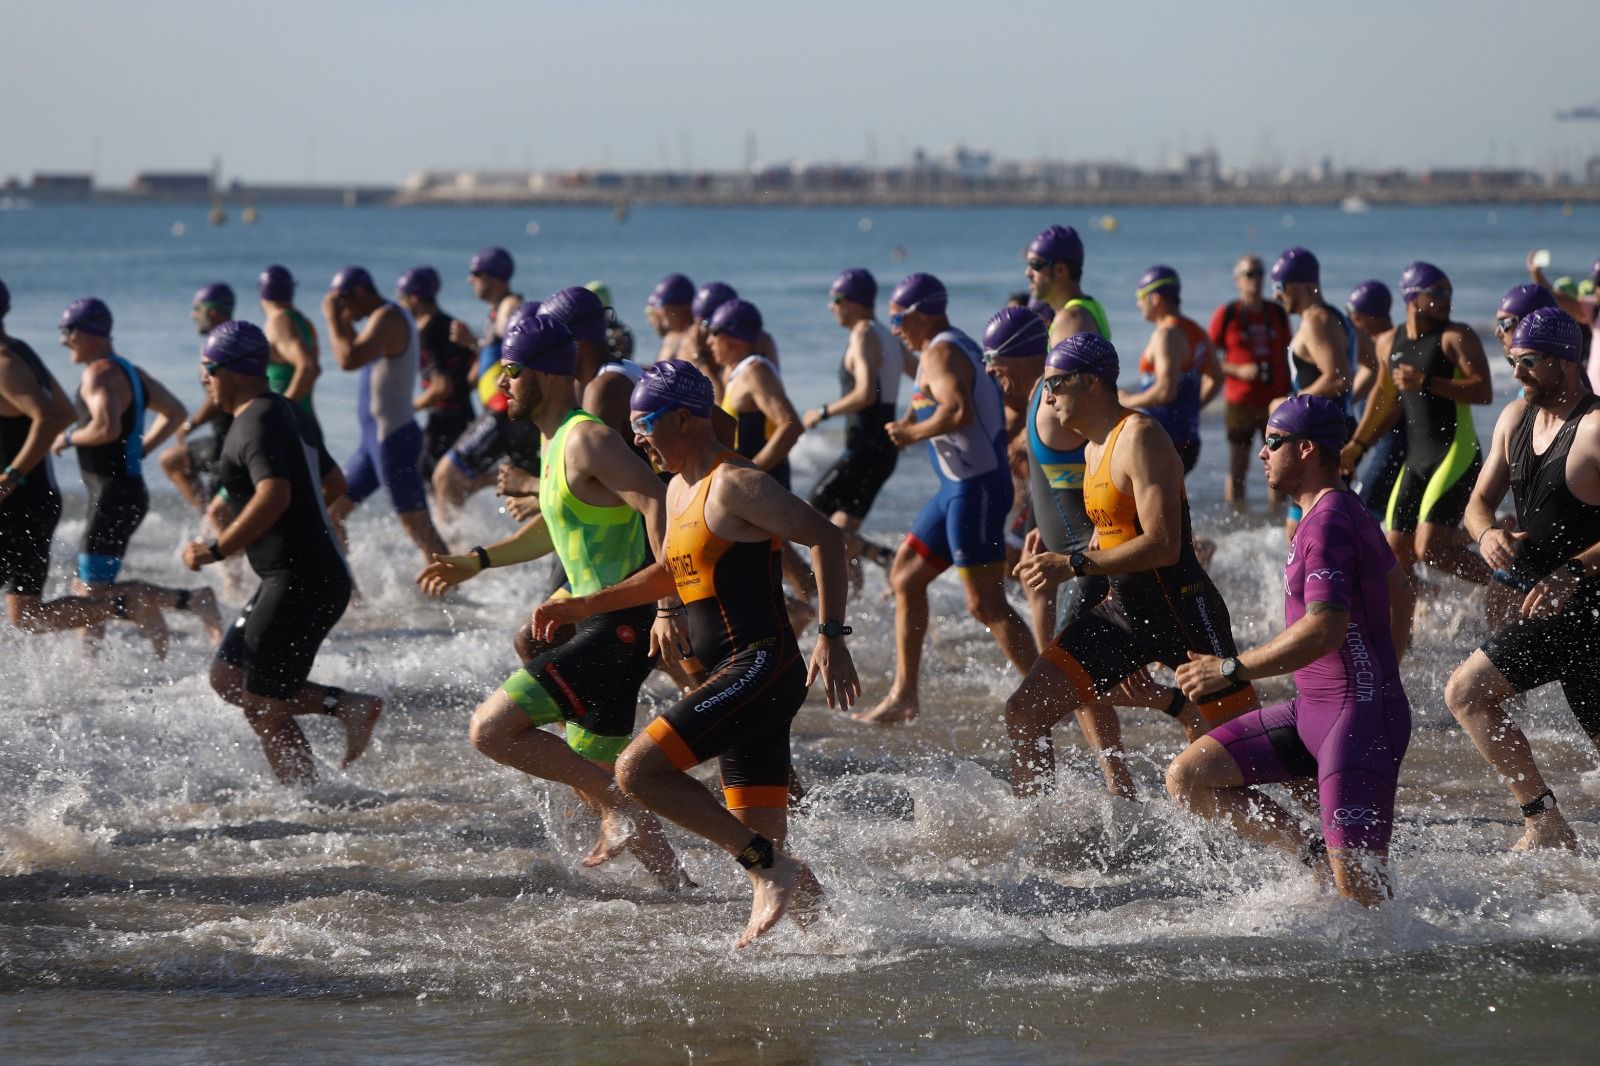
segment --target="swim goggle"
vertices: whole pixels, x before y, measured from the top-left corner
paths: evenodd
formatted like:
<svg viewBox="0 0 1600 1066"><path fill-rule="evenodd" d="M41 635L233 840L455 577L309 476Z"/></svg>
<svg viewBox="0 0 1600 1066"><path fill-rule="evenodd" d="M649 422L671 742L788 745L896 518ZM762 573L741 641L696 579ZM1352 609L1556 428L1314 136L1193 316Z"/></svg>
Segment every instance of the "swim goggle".
<svg viewBox="0 0 1600 1066"><path fill-rule="evenodd" d="M682 405L674 403L630 420L630 426L637 435L649 437L653 435L657 423L663 416L671 411L679 409Z"/></svg>
<svg viewBox="0 0 1600 1066"><path fill-rule="evenodd" d="M1520 368L1525 371L1531 371L1542 362L1553 357L1547 354L1539 353L1531 353L1518 356L1508 354L1504 357L1513 370Z"/></svg>
<svg viewBox="0 0 1600 1066"><path fill-rule="evenodd" d="M1497 333L1509 335L1514 331L1520 320L1518 316L1511 316L1500 316L1495 319L1495 328Z"/></svg>
<svg viewBox="0 0 1600 1066"><path fill-rule="evenodd" d="M912 313L916 313L922 302L926 302L930 297L925 297L924 300L918 302L905 308L901 312L895 313L891 313L889 320L891 327L898 327L902 325L906 317Z"/></svg>

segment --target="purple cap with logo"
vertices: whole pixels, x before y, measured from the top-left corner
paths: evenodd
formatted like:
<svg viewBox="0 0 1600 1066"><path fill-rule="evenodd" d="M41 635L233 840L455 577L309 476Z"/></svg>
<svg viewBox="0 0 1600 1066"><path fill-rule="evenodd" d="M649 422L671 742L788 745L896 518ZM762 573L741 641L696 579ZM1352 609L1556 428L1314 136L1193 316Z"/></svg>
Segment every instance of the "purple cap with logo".
<svg viewBox="0 0 1600 1066"><path fill-rule="evenodd" d="M1296 283L1320 284L1320 265L1314 254L1306 248L1297 246L1286 249L1277 259L1270 270L1271 279L1276 285L1283 286Z"/></svg>
<svg viewBox="0 0 1600 1066"><path fill-rule="evenodd" d="M330 289L335 292L345 294L360 288L364 288L376 291L376 287L371 276L367 270L360 266L347 266L336 274L330 282Z"/></svg>
<svg viewBox="0 0 1600 1066"><path fill-rule="evenodd" d="M203 351L203 359L221 368L251 377L265 377L270 356L270 345L262 330L252 323L235 320L220 324L208 332Z"/></svg>
<svg viewBox="0 0 1600 1066"><path fill-rule="evenodd" d="M756 304L740 299L735 299L722 304L713 315L710 321L710 331L712 335L726 334L749 344L759 343L763 330L763 318Z"/></svg>
<svg viewBox="0 0 1600 1066"><path fill-rule="evenodd" d="M508 316L504 326L504 331L508 334L520 320L531 317L541 312L541 302L533 300L527 300L518 305Z"/></svg>
<svg viewBox="0 0 1600 1066"><path fill-rule="evenodd" d="M835 278L830 287L830 295L871 308L875 304L878 288L876 280L870 272L863 268L852 268L842 272Z"/></svg>
<svg viewBox="0 0 1600 1066"><path fill-rule="evenodd" d="M544 300L540 312L564 321L576 342L585 343L604 344L610 319L609 309L597 294L583 286L572 286L558 291Z"/></svg>
<svg viewBox="0 0 1600 1066"><path fill-rule="evenodd" d="M1541 307L1530 312L1520 320L1514 332L1511 345L1511 352L1528 351L1574 362L1580 361L1584 358L1582 328L1574 318L1556 307Z"/></svg>
<svg viewBox="0 0 1600 1066"><path fill-rule="evenodd" d="M690 362L679 359L661 360L645 369L630 398L630 410L651 413L681 408L698 418L709 417L714 401L713 389L710 381Z"/></svg>
<svg viewBox="0 0 1600 1066"><path fill-rule="evenodd" d="M1401 275L1399 284L1402 296L1406 303L1412 303L1429 289L1441 283L1448 284L1449 279L1436 265L1423 261L1416 261L1409 265Z"/></svg>
<svg viewBox="0 0 1600 1066"><path fill-rule="evenodd" d="M472 258L469 272L495 278L508 282L514 273L514 261L511 255L506 249L496 246L490 246L479 250Z"/></svg>
<svg viewBox="0 0 1600 1066"><path fill-rule="evenodd" d="M225 283L214 282L204 286L195 293L193 304L210 306L220 310L231 312L236 304L235 294L231 287Z"/></svg>
<svg viewBox="0 0 1600 1066"><path fill-rule="evenodd" d="M654 306L685 304L692 304L695 296L695 288L691 280L684 275L675 273L662 278L654 288L647 300L647 305Z"/></svg>
<svg viewBox="0 0 1600 1066"><path fill-rule="evenodd" d="M265 268L258 278L258 295L261 300L278 303L287 303L293 300L296 283L290 271L282 265L272 264Z"/></svg>
<svg viewBox="0 0 1600 1066"><path fill-rule="evenodd" d="M1065 374L1086 373L1114 383L1120 371L1118 354L1110 341L1096 333L1086 331L1074 334L1059 343L1051 350L1047 359L1047 367Z"/></svg>
<svg viewBox="0 0 1600 1066"><path fill-rule="evenodd" d="M900 307L903 313L917 312L934 315L943 314L947 309L948 295L944 284L935 275L919 272L906 276L895 288L890 300L891 304Z"/></svg>
<svg viewBox="0 0 1600 1066"><path fill-rule="evenodd" d="M1506 292L1499 303L1497 310L1498 314L1521 318L1540 308L1557 307L1558 303L1551 291L1539 285L1531 283L1525 283L1513 287Z"/></svg>
<svg viewBox="0 0 1600 1066"><path fill-rule="evenodd" d="M402 294L414 296L431 301L437 296L441 285L440 277L436 270L430 266L423 265L411 268L401 275L397 282L397 291Z"/></svg>
<svg viewBox="0 0 1600 1066"><path fill-rule="evenodd" d="M1048 353L1048 327L1038 315L1024 307L1007 306L995 314L988 322L983 333L982 347L985 358L1004 357L1020 358L1043 356Z"/></svg>
<svg viewBox="0 0 1600 1066"><path fill-rule="evenodd" d="M1377 279L1369 279L1354 287L1347 300L1347 311L1375 318L1388 318L1392 308L1392 293L1382 281Z"/></svg>
<svg viewBox="0 0 1600 1066"><path fill-rule="evenodd" d="M103 337L109 337L112 331L113 317L108 306L96 297L90 296L73 301L64 311L60 320L60 327L63 332L74 329L86 334Z"/></svg>
<svg viewBox="0 0 1600 1066"><path fill-rule="evenodd" d="M1052 225L1034 238L1027 247L1027 255L1052 262L1061 262L1070 266L1075 273L1081 271L1085 255L1083 243L1076 230L1070 226Z"/></svg>
<svg viewBox="0 0 1600 1066"><path fill-rule="evenodd" d="M692 305L692 315L696 321L709 322L717 309L729 300L736 299L738 295L733 287L721 282L711 282L701 288L695 296Z"/></svg>
<svg viewBox="0 0 1600 1066"><path fill-rule="evenodd" d="M1137 295L1141 297L1159 292L1174 302L1180 299L1181 285L1179 277L1175 269L1163 264L1157 264L1147 269L1139 278L1136 288Z"/></svg>
<svg viewBox="0 0 1600 1066"><path fill-rule="evenodd" d="M1286 399L1275 408L1268 421L1267 431L1309 440L1321 446L1337 451L1348 441L1350 429L1349 421L1341 405L1325 397L1302 393Z"/></svg>
<svg viewBox="0 0 1600 1066"><path fill-rule="evenodd" d="M529 369L557 375L572 375L576 370L577 350L573 334L565 323L558 318L547 314L538 313L514 319L500 348L502 361L520 364Z"/></svg>

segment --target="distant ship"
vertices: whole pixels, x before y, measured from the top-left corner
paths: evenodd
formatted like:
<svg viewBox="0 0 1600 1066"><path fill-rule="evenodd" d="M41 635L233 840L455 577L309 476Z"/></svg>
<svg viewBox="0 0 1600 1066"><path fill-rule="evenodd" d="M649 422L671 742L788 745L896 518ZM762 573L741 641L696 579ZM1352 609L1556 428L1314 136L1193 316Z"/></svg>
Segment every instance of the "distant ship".
<svg viewBox="0 0 1600 1066"><path fill-rule="evenodd" d="M1362 214L1371 211L1371 204L1360 195L1353 195L1342 199L1340 206L1343 212L1353 214Z"/></svg>

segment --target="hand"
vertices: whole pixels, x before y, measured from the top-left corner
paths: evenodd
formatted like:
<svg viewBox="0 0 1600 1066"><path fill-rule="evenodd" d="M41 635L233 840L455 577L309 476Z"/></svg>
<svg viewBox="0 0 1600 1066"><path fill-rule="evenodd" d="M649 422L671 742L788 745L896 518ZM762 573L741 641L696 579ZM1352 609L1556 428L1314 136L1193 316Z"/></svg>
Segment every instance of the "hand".
<svg viewBox="0 0 1600 1066"><path fill-rule="evenodd" d="M1391 368L1391 375L1397 389L1401 391L1414 391L1425 390L1427 386L1427 375L1416 368L1403 364L1393 364Z"/></svg>
<svg viewBox="0 0 1600 1066"><path fill-rule="evenodd" d="M1165 710L1170 702L1170 690L1164 686L1157 684L1150 675L1147 667L1142 667L1122 681L1110 694L1110 700L1115 706L1132 707L1144 707Z"/></svg>
<svg viewBox="0 0 1600 1066"><path fill-rule="evenodd" d="M183 446L187 441L189 436L194 428L189 421L185 420L179 424L174 433L174 439L178 445Z"/></svg>
<svg viewBox="0 0 1600 1066"><path fill-rule="evenodd" d="M807 410L802 416L802 423L805 429L809 431L813 429L823 421L820 407Z"/></svg>
<svg viewBox="0 0 1600 1066"><path fill-rule="evenodd" d="M1523 601L1519 612L1525 617L1532 619L1548 618L1560 613L1578 585L1578 578L1563 566L1552 572L1533 586Z"/></svg>
<svg viewBox="0 0 1600 1066"><path fill-rule="evenodd" d="M539 481L534 475L508 463L504 463L499 466L497 473L497 495L514 497L521 496L536 496L539 491Z"/></svg>
<svg viewBox="0 0 1600 1066"><path fill-rule="evenodd" d="M895 421L885 425L884 430L891 442L897 447L902 448L913 442L909 435L913 423L909 421Z"/></svg>
<svg viewBox="0 0 1600 1066"><path fill-rule="evenodd" d="M1365 453L1365 449L1358 442L1351 440L1344 445L1340 452L1339 459L1339 473L1347 478L1353 476L1357 465Z"/></svg>
<svg viewBox="0 0 1600 1066"><path fill-rule="evenodd" d="M16 483L8 474L0 473L0 502L3 502L18 488Z"/></svg>
<svg viewBox="0 0 1600 1066"><path fill-rule="evenodd" d="M1495 526L1484 533L1478 543L1482 558L1491 567L1498 570L1510 570L1516 561L1515 543L1527 539L1528 533Z"/></svg>
<svg viewBox="0 0 1600 1066"><path fill-rule="evenodd" d="M1538 250L1530 250L1527 254L1525 262L1526 267L1531 279L1537 283L1540 279L1542 274L1542 269L1535 263L1535 257Z"/></svg>
<svg viewBox="0 0 1600 1066"><path fill-rule="evenodd" d="M581 598L565 597L546 601L538 606L532 614L531 629L535 639L548 642L553 640L558 629L565 625L575 625L585 620L592 612L587 609Z"/></svg>
<svg viewBox="0 0 1600 1066"><path fill-rule="evenodd" d="M1254 362L1249 363L1236 366L1236 377L1240 380L1248 382L1257 382L1260 378L1260 374L1261 364Z"/></svg>
<svg viewBox="0 0 1600 1066"><path fill-rule="evenodd" d="M1199 654L1191 651L1187 654L1190 661L1177 667L1175 673L1179 687L1190 701L1197 704L1203 701L1203 697L1227 687L1230 683L1221 674L1222 659L1215 656Z"/></svg>
<svg viewBox="0 0 1600 1066"><path fill-rule="evenodd" d="M478 351L478 341L470 327L460 319L453 319L450 334L450 341L474 352Z"/></svg>
<svg viewBox="0 0 1600 1066"><path fill-rule="evenodd" d="M520 522L526 522L541 512L538 496L513 496L508 499L505 510L515 519Z"/></svg>
<svg viewBox="0 0 1600 1066"><path fill-rule="evenodd" d="M336 525L342 525L344 521L354 509L355 503L347 493L339 497L326 507L329 519Z"/></svg>
<svg viewBox="0 0 1600 1066"><path fill-rule="evenodd" d="M415 578L416 583L426 595L441 597L452 587L460 584L481 573L481 565L476 555L447 555L433 554L433 560Z"/></svg>
<svg viewBox="0 0 1600 1066"><path fill-rule="evenodd" d="M685 613L680 610L663 615L659 613L651 629L649 651L664 664L678 663L693 657L693 650L688 636Z"/></svg>
<svg viewBox="0 0 1600 1066"><path fill-rule="evenodd" d="M1041 551L1026 557L1013 569L1013 574L1024 588L1042 588L1048 585L1058 585L1076 576L1066 556L1048 551Z"/></svg>
<svg viewBox="0 0 1600 1066"><path fill-rule="evenodd" d="M829 707L846 710L860 699L860 684L852 658L843 638L819 637L816 642L807 673L806 684L808 688L819 675L824 682L824 691Z"/></svg>
<svg viewBox="0 0 1600 1066"><path fill-rule="evenodd" d="M67 440L67 431L58 435L51 445L51 452L57 455L61 454L64 450L70 446Z"/></svg>
<svg viewBox="0 0 1600 1066"><path fill-rule="evenodd" d="M191 571L198 572L203 566L217 561L206 544L198 540L193 540L184 546L182 554L182 560L185 566Z"/></svg>
<svg viewBox="0 0 1600 1066"><path fill-rule="evenodd" d="M1042 533L1037 527L1026 533L1021 553L1022 559L1026 560L1032 556L1040 553L1043 549Z"/></svg>

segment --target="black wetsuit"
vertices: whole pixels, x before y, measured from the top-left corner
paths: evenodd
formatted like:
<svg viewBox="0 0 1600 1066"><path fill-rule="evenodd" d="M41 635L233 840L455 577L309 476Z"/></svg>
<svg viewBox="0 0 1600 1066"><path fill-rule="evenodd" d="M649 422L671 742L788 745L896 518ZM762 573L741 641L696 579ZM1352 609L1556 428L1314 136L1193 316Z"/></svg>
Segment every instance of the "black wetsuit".
<svg viewBox="0 0 1600 1066"><path fill-rule="evenodd" d="M1558 431L1542 456L1533 450L1533 428L1538 409L1530 405L1506 444L1518 527L1528 538L1517 543L1512 579L1520 587L1527 589L1600 540L1600 507L1576 499L1568 484L1565 465L1581 419L1600 403L1600 398L1586 394ZM1491 662L1520 693L1559 680L1572 710L1587 735L1600 735L1600 580L1600 575L1584 578L1558 613L1544 618L1517 618L1497 632L1481 647Z"/></svg>
<svg viewBox="0 0 1600 1066"><path fill-rule="evenodd" d="M295 403L270 392L252 401L236 418L224 444L219 476L231 499L242 509L254 495L258 484L271 477L289 482L289 504L273 525L246 549L247 558L263 581L218 649L217 659L243 670L245 691L275 700L290 698L306 681L321 643L347 607L352 587L350 574L322 504L321 478L338 467L330 455L317 443Z"/></svg>
<svg viewBox="0 0 1600 1066"><path fill-rule="evenodd" d="M133 396L122 415L118 438L107 444L76 447L81 475L89 496L88 515L78 562L80 579L89 584L108 584L116 581L129 541L147 513L149 505L148 489L142 471L142 430L146 394L140 370L114 354L110 357L129 378Z"/></svg>
<svg viewBox="0 0 1600 1066"><path fill-rule="evenodd" d="M41 596L48 576L52 535L58 523L62 505L49 453L32 471L19 471L26 481L0 503L0 591L35 597ZM0 469L11 465L22 449L32 429L34 420L24 415L0 416ZM0 349L26 366L49 393L50 376L32 347L14 338L0 339Z"/></svg>
<svg viewBox="0 0 1600 1066"><path fill-rule="evenodd" d="M473 419L472 395L474 391L469 375L477 357L474 351L451 340L452 317L437 311L430 318L426 327L419 329L422 381L426 385L436 377L444 377L450 385L447 396L428 408L428 418L424 432L422 467L424 475L429 475L438 461L444 457Z"/></svg>
<svg viewBox="0 0 1600 1066"><path fill-rule="evenodd" d="M866 517L877 495L896 467L899 451L886 434L885 427L897 417L893 405L883 400L883 385L881 377L875 381L872 405L845 415L845 448L839 459L821 476L812 491L810 504L825 515L842 512L859 520ZM850 395L856 383L845 362L838 373L843 395Z"/></svg>
<svg viewBox="0 0 1600 1066"><path fill-rule="evenodd" d="M1385 522L1390 531L1412 534L1425 522L1457 527L1461 521L1482 464L1481 452L1468 405L1436 395L1425 389L1399 391L1407 442L1405 464L1391 494ZM1396 332L1390 356L1390 367L1408 366L1431 378L1455 378L1457 367L1443 351L1443 328L1412 339L1403 324Z"/></svg>

